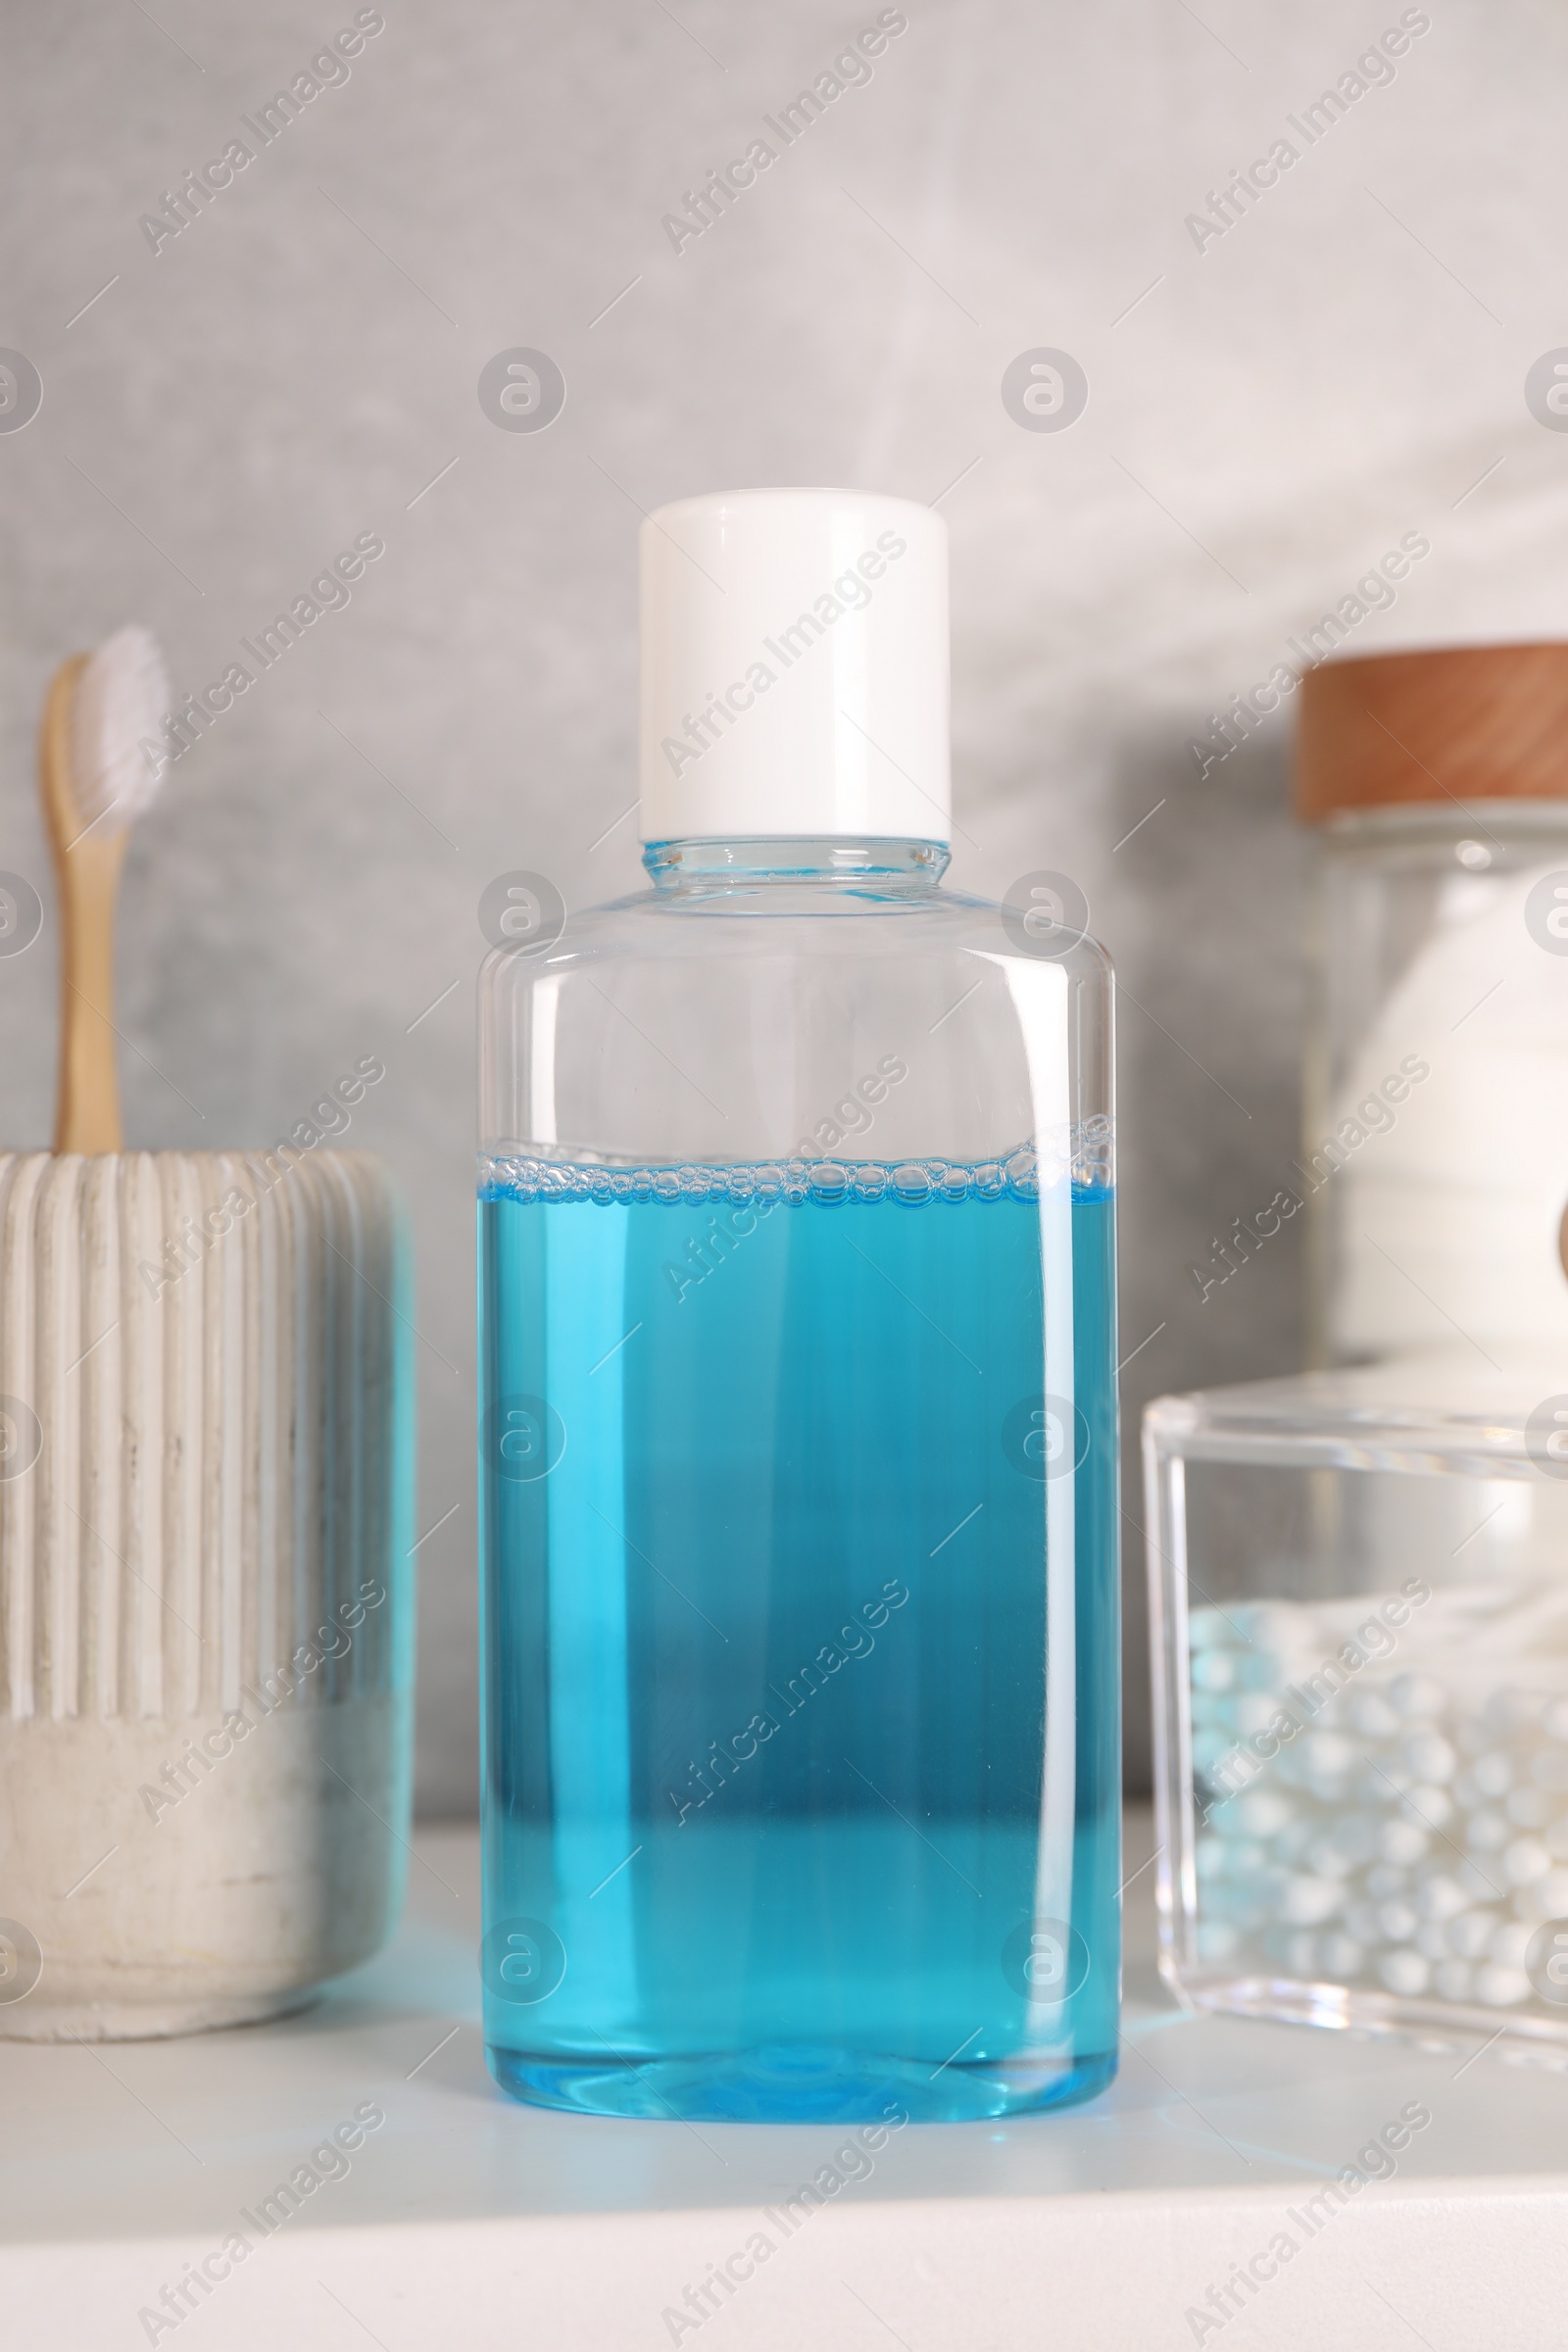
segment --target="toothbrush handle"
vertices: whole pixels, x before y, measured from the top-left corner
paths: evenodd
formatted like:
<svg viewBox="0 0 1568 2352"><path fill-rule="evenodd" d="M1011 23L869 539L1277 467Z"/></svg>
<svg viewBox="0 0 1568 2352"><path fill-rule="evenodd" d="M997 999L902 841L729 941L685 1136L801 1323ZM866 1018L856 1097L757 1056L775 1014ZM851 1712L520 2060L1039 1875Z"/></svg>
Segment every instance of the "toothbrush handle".
<svg viewBox="0 0 1568 2352"><path fill-rule="evenodd" d="M55 1152L117 1153L123 1149L113 1022L115 907L127 834L84 832L77 821L72 787L69 730L73 692L80 661L65 663L53 681L46 706L40 750L40 784L56 874L61 929L60 954L61 1001L59 1077L54 1148Z"/></svg>

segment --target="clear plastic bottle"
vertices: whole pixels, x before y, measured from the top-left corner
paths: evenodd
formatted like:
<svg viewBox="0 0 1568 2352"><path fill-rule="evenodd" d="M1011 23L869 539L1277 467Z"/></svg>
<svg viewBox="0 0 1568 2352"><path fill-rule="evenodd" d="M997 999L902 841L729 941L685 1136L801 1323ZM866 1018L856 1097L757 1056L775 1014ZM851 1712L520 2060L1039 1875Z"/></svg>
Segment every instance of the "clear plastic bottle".
<svg viewBox="0 0 1568 2352"><path fill-rule="evenodd" d="M644 527L644 826L652 889L498 951L482 975L480 1188L486 2046L496 2080L522 2098L594 2112L747 2120L984 2118L1090 2096L1114 2074L1119 1991L1118 1593L1109 967L1043 881L1012 909L947 893L946 540L929 510L845 492L747 492L666 508ZM756 695L732 728L686 726L702 693L732 674Z"/></svg>

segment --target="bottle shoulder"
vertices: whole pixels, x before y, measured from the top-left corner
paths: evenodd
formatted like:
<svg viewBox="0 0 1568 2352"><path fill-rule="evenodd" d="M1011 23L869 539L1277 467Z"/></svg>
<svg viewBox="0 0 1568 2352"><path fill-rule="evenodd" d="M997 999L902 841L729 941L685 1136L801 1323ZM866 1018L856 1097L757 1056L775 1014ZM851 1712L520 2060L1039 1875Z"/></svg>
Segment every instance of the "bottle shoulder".
<svg viewBox="0 0 1568 2352"><path fill-rule="evenodd" d="M648 889L571 913L552 942L496 949L486 960L482 976L493 984L524 985L547 975L558 983L593 971L677 964L722 970L746 964L791 962L878 967L980 957L995 965L1055 963L1077 979L1108 986L1111 970L1109 955L1090 934L1063 927L1045 938L1030 933L1027 918L981 897L941 888L908 895L842 890L831 893L774 887L767 890L670 894Z"/></svg>
<svg viewBox="0 0 1568 2352"><path fill-rule="evenodd" d="M649 892L573 915L551 941L500 950L489 958L480 986L481 1138L491 1157L715 1167L831 1156L957 1165L1003 1164L1025 1144L1096 1171L1107 1164L1113 1004L1106 957L1090 939L1042 933L1036 905L1017 914L976 897L929 889L903 897L771 888L743 894Z"/></svg>

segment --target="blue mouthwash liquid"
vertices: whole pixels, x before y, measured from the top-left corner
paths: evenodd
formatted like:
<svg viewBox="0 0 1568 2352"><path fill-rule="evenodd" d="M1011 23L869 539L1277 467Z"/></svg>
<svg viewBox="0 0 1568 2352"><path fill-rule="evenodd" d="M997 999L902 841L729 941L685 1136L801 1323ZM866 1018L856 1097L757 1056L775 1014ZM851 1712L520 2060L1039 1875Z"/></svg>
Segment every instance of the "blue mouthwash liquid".
<svg viewBox="0 0 1568 2352"><path fill-rule="evenodd" d="M955 1166L772 1173L772 1195L734 1170L612 1171L490 1162L480 1203L483 1396L485 2007L489 2064L503 2086L535 2101L615 2114L774 2120L991 2117L1091 2095L1114 2073L1119 1964L1112 1198L1094 1186L1059 1187L1051 1246L1035 1185ZM1070 1269L1070 1379L1045 1376L1045 1265ZM1054 1808L1042 1797L1052 1709Z"/></svg>

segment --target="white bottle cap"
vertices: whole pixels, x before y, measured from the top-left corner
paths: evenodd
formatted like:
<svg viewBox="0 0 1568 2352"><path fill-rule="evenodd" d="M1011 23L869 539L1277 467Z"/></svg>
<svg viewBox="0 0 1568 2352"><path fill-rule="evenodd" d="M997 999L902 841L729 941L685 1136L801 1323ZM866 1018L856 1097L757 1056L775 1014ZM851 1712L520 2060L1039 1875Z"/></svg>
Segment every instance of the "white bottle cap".
<svg viewBox="0 0 1568 2352"><path fill-rule="evenodd" d="M664 506L641 529L641 835L645 839L858 835L948 840L950 832L948 535L944 519L916 503L855 491L765 489L706 495Z"/></svg>

